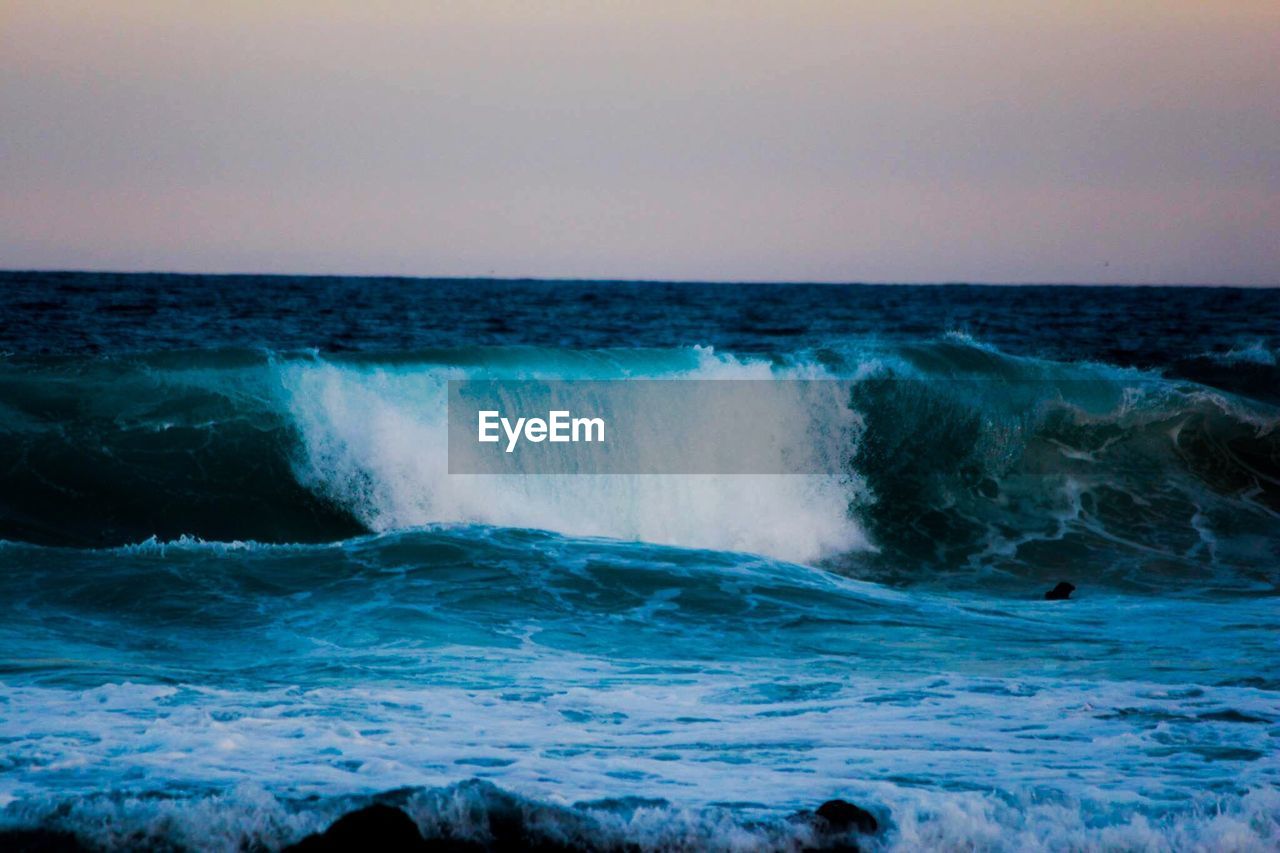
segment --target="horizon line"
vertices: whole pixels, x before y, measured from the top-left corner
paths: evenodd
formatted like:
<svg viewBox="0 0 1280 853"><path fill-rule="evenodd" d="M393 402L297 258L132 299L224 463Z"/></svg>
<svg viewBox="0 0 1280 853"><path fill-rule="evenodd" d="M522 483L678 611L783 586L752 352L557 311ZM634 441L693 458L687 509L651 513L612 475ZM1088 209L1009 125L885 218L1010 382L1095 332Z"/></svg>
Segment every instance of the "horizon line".
<svg viewBox="0 0 1280 853"><path fill-rule="evenodd" d="M933 280L842 280L693 278L567 277L531 276L399 274L250 272L240 271L223 272L211 271L95 269L47 267L26 267L22 268L0 268L0 275L43 274L87 275L172 276L240 278L370 279L429 282L470 282L620 284L792 286L800 285L896 287L1047 287L1096 288L1202 288L1229 289L1280 289L1280 282L1249 284L1202 282L1086 282L1031 280L1023 281Z"/></svg>

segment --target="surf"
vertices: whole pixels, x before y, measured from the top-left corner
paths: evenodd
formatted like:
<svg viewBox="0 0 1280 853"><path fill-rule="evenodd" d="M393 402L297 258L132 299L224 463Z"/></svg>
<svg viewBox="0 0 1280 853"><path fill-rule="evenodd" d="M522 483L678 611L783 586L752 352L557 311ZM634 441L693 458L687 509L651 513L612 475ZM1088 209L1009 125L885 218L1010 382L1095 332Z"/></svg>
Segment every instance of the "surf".
<svg viewBox="0 0 1280 853"><path fill-rule="evenodd" d="M711 348L562 350L531 347L447 349L347 356L301 351L201 351L100 358L11 359L0 365L0 537L18 541L98 547L190 535L213 541L325 542L440 523L468 523L753 553L802 562L822 562L857 575L891 582L992 569L1049 580L1059 553L1085 562L1079 571L1131 586L1158 586L1162 574L1264 589L1273 581L1254 567L1280 512L1280 449L1276 410L1268 403L1153 372L1092 362L1063 362L1009 355L960 335L904 344L857 341L766 357L721 352ZM840 424L813 424L799 401L779 400L778 423L811 424L788 433L792 442L828 442L823 454L849 460L838 475L781 477L715 475L503 477L448 475L446 383L464 378L571 379L843 379L853 387Z"/></svg>

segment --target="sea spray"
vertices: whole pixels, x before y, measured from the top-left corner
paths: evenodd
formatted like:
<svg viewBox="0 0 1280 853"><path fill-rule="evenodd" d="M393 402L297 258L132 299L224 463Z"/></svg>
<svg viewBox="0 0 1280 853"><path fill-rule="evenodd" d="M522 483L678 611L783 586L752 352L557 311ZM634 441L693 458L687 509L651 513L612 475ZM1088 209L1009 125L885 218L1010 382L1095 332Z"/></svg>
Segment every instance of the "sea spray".
<svg viewBox="0 0 1280 853"><path fill-rule="evenodd" d="M281 374L290 414L300 433L302 448L295 467L299 481L352 512L372 530L388 530L442 521L517 526L659 543L752 552L808 561L869 547L851 508L860 498L860 479L852 472L790 477L701 474L565 476L504 476L451 474L448 456L447 383L466 374L458 368L422 366L360 367L322 363L289 365ZM674 374L686 378L760 376L763 364L709 356L704 366ZM846 409L845 420L828 438L846 453L853 444L856 426ZM632 429L646 424L653 431L670 429L669 413L659 420L643 411L631 411ZM799 430L796 439L810 442L811 434ZM638 442L638 451L652 450L649 444ZM777 412L785 424L790 413ZM642 460L633 469L646 470Z"/></svg>

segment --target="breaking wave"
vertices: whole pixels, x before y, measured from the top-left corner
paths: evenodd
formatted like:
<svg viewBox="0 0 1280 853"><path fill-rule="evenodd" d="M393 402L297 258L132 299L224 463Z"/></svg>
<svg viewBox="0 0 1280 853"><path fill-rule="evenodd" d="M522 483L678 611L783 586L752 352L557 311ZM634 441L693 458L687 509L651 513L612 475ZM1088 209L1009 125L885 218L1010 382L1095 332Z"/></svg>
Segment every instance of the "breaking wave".
<svg viewBox="0 0 1280 853"><path fill-rule="evenodd" d="M517 347L330 356L307 352L207 351L108 358L10 359L0 369L0 538L46 544L98 547L188 535L223 541L322 542L437 523L482 524L755 553L804 562L825 560L887 580L937 564L1025 572L1029 564L1054 574L1065 563L1088 562L1133 582L1133 565L1106 556L1117 549L1142 559L1140 573L1193 574L1207 565L1244 568L1275 552L1274 523L1280 511L1280 419L1267 400L1138 369L1013 357L960 335L922 343L833 347L770 358L733 356L705 348L571 351ZM607 475L586 477L448 476L444 393L449 379L486 378L854 379L848 407L858 426L852 434L830 431L850 444L851 469L838 476Z"/></svg>

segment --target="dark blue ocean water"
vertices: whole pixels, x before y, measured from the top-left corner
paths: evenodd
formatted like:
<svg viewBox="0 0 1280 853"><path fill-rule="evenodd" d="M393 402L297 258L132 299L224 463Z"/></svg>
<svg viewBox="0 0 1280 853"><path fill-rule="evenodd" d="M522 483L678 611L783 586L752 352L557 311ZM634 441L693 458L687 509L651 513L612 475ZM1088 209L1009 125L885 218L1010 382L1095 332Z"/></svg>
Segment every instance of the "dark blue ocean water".
<svg viewBox="0 0 1280 853"><path fill-rule="evenodd" d="M998 849L1273 849L1280 845L1280 366L1280 291L1207 288L941 287L458 281L0 273L0 826L61 826L94 843L228 849L285 844L389 789L423 827L475 832L476 815L511 804L573 838L671 848L788 848L813 840L786 815L836 795L867 805L888 825L870 847L970 846ZM458 477L446 471L444 388L457 378L843 379L853 384L840 431L812 424L814 439L848 441L848 470L825 476ZM1041 599L1059 579L1079 588L1069 603Z"/></svg>

